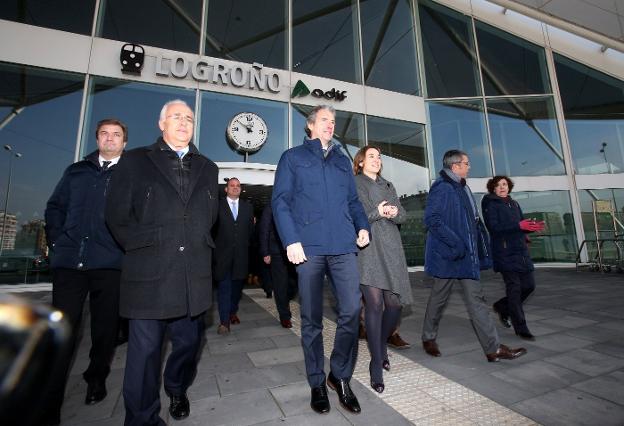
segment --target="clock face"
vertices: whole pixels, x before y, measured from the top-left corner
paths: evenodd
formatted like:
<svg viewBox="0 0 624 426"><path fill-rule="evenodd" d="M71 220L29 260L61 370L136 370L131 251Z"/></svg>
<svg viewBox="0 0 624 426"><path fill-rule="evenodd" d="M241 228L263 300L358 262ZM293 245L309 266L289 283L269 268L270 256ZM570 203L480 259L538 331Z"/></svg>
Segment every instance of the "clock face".
<svg viewBox="0 0 624 426"><path fill-rule="evenodd" d="M243 112L235 115L230 121L226 130L226 135L230 144L238 151L251 153L259 150L263 146L267 139L268 133L268 129L266 123L261 117L254 113L247 112Z"/></svg>

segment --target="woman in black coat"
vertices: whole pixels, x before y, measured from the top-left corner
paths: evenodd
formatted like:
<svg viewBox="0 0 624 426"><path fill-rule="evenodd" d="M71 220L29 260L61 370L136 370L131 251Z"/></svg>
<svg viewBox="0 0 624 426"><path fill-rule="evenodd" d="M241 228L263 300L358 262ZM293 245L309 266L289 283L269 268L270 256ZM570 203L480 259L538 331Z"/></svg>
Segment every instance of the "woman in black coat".
<svg viewBox="0 0 624 426"><path fill-rule="evenodd" d="M524 219L520 205L509 196L514 184L508 176L496 176L487 182L488 193L484 197L482 201L482 210L485 223L491 237L494 271L501 272L506 286L506 296L494 303L493 307L504 326L508 328L513 325L516 335L527 340L535 340L527 326L522 306L525 299L533 292L535 285L533 274L534 267L528 250L526 233L544 230L544 222L537 222L532 219Z"/></svg>

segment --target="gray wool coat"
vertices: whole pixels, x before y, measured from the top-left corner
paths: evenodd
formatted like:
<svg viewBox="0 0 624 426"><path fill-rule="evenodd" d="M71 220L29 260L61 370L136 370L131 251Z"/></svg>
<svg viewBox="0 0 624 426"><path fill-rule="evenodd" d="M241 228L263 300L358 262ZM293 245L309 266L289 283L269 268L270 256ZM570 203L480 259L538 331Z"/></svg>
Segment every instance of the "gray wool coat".
<svg viewBox="0 0 624 426"><path fill-rule="evenodd" d="M413 299L410 285L405 256L399 230L397 226L406 220L406 211L401 205L394 185L380 176L374 180L363 174L355 176L356 187L360 201L364 208L371 226L371 243L359 251L358 260L361 284L391 291L398 295L402 304L411 304ZM398 215L393 219L384 218L379 214L377 205L385 200L390 204L397 206L399 210Z"/></svg>

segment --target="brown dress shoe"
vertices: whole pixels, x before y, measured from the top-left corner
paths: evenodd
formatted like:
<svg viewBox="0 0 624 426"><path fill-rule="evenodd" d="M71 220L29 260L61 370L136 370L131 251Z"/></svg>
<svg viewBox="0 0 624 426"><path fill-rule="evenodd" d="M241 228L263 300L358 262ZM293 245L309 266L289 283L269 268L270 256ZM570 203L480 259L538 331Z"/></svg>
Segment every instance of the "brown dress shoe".
<svg viewBox="0 0 624 426"><path fill-rule="evenodd" d="M361 322L360 321L358 333L358 337L359 339L366 340L367 338L366 330L364 324Z"/></svg>
<svg viewBox="0 0 624 426"><path fill-rule="evenodd" d="M517 358L527 353L527 350L524 348L509 348L508 346L501 344L498 349L495 353L486 354L488 362L497 362L501 359L505 359L510 360Z"/></svg>
<svg viewBox="0 0 624 426"><path fill-rule="evenodd" d="M287 319L285 319L280 321L282 327L285 328L292 328L292 324L291 320Z"/></svg>
<svg viewBox="0 0 624 426"><path fill-rule="evenodd" d="M232 314L231 316L230 314L230 323L233 324L240 324L240 320L238 316L236 314Z"/></svg>
<svg viewBox="0 0 624 426"><path fill-rule="evenodd" d="M230 331L229 325L221 324L218 326L217 333L220 335L228 334Z"/></svg>
<svg viewBox="0 0 624 426"><path fill-rule="evenodd" d="M426 353L434 357L440 357L441 355L437 344L435 340L429 340L427 341L423 341L423 347Z"/></svg>
<svg viewBox="0 0 624 426"><path fill-rule="evenodd" d="M407 349L411 347L411 346L408 342L404 341L401 337L398 333L399 332L392 334L387 340L387 344L392 347L396 349Z"/></svg>

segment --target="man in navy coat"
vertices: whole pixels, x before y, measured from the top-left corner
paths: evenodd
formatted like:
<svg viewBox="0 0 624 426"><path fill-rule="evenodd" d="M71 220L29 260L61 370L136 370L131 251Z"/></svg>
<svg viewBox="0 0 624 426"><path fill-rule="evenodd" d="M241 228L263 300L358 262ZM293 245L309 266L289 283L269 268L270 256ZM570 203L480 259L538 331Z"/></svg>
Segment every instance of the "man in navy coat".
<svg viewBox="0 0 624 426"><path fill-rule="evenodd" d="M302 145L290 149L283 154L277 167L272 198L274 218L280 238L286 249L288 260L297 266L301 310L302 338L307 377L311 390L311 408L323 414L330 410L325 377L322 330L323 308L323 283L326 272L331 278L330 284L336 298L338 313L334 346L330 360L331 370L327 379L327 384L338 393L340 403L349 411L356 413L361 411L359 404L349 385L356 357L361 293L359 289L359 276L356 255L358 248L368 244L370 227L365 213L357 195L350 161L332 141L335 124L335 110L331 107L323 105L314 108L307 118L305 130L308 136Z"/></svg>
<svg viewBox="0 0 624 426"><path fill-rule="evenodd" d="M459 150L450 150L445 153L443 159L443 169L431 188L428 197L424 220L427 227L427 234L425 258L425 270L434 280L423 323L423 332L422 337L424 350L430 355L436 357L441 355L436 341L439 323L454 283L458 282L462 288L463 296L473 327L488 361L496 362L502 359L514 359L526 353L524 348L513 349L501 344L493 321L489 314L480 280L480 270L491 267L491 260L488 236L482 223L471 191L466 181L471 164L466 153Z"/></svg>

